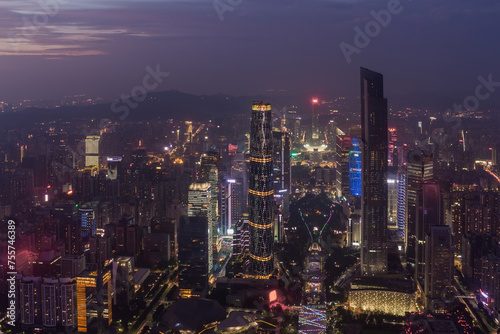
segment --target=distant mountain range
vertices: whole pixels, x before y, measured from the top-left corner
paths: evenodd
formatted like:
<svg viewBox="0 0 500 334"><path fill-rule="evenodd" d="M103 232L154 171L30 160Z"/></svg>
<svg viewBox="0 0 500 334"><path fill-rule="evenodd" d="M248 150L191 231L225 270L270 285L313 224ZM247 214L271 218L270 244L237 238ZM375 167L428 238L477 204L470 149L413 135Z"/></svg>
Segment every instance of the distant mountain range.
<svg viewBox="0 0 500 334"><path fill-rule="evenodd" d="M35 123L57 121L68 122L95 119L110 119L114 121L146 121L160 118L165 119L204 121L223 119L235 114L250 113L252 101L261 101L272 104L273 110L280 110L284 107L298 106L299 113L303 111L304 121L310 117L310 99L300 96L285 94L271 94L267 96L230 96L221 94L215 95L195 95L172 90L174 91L155 92L148 93L146 99L141 102L130 101L128 106L125 101L114 100L115 102L84 106L65 106L54 108L29 108L15 112L0 113L0 129L11 129L28 126ZM422 96L419 103L408 103L413 100L410 96L395 98L389 98L389 103L394 108L405 108L411 106L417 106L425 110L432 105L431 110L441 112L451 107L451 97L438 99L434 96ZM359 98L352 97L346 99L343 105L339 108L341 112L348 112L355 113L359 111ZM324 92L316 95L327 99L332 95ZM486 103L481 106L481 109L488 107ZM434 101L430 105L424 101Z"/></svg>
<svg viewBox="0 0 500 334"><path fill-rule="evenodd" d="M250 113L252 101L261 100L267 103L272 103L273 107L282 108L289 99L284 97L270 99L265 96L238 96L238 97L223 95L198 96L177 91L149 92L145 100L141 102L131 99L128 104L124 101L117 100L111 103L86 106L64 106L50 109L42 108L30 108L20 111L0 114L0 127L7 128L14 128L35 123L55 121L75 121L85 119L101 119L106 118L115 121L143 121L161 118L165 119L205 121L211 119L221 119L235 114Z"/></svg>

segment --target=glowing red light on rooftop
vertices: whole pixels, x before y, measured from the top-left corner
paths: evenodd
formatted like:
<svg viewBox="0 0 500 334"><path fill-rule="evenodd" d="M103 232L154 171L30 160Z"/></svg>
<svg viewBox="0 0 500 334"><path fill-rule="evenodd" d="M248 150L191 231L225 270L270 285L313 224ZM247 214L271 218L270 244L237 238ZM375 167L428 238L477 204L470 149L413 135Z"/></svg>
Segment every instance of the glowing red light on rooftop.
<svg viewBox="0 0 500 334"><path fill-rule="evenodd" d="M312 103L316 104L317 102L318 104L318 100L319 99L316 98L312 99Z"/></svg>

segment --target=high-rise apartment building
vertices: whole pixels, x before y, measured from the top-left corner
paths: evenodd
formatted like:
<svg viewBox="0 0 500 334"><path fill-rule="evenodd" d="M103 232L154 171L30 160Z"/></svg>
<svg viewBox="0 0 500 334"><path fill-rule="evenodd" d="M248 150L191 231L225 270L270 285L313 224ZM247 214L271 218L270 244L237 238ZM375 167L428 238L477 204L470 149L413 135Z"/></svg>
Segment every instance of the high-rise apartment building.
<svg viewBox="0 0 500 334"><path fill-rule="evenodd" d="M55 332L57 327L71 330L76 326L77 314L77 306L76 281L72 278L48 278L25 276L18 276L19 300L19 322L22 327L29 330L35 327L43 328L43 332Z"/></svg>

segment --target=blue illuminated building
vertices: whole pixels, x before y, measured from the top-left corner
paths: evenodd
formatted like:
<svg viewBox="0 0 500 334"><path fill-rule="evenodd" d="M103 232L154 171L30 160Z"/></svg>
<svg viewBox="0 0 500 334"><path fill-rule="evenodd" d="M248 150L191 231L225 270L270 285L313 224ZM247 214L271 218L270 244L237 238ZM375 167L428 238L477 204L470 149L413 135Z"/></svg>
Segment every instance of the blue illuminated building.
<svg viewBox="0 0 500 334"><path fill-rule="evenodd" d="M81 208L79 209L79 213L81 228L81 232L82 238L86 239L90 237L91 236L95 235L96 231L96 222L94 214L94 210L90 208L86 209L87 208Z"/></svg>
<svg viewBox="0 0 500 334"><path fill-rule="evenodd" d="M352 150L349 155L349 170L350 190L352 195L357 196L361 196L361 152L359 140L358 138L352 138Z"/></svg>

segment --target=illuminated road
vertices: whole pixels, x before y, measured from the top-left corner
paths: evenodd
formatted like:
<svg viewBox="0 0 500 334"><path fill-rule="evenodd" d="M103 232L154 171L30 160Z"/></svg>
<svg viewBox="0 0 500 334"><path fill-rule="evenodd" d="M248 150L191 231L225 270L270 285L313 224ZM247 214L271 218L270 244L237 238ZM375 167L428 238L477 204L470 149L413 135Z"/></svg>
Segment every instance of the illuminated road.
<svg viewBox="0 0 500 334"><path fill-rule="evenodd" d="M485 167L485 171L491 175L499 182L500 182L500 178L495 172L491 170L486 166Z"/></svg>
<svg viewBox="0 0 500 334"><path fill-rule="evenodd" d="M176 277L177 273L177 269L175 269L169 276L167 280L162 286L162 287L154 297L146 308L137 319L137 320L130 330L130 333L139 333L147 324L151 329L153 324L152 316L154 312L165 299L165 296L169 293L175 282L171 280Z"/></svg>
<svg viewBox="0 0 500 334"><path fill-rule="evenodd" d="M471 300L459 297L458 298L466 307L468 311L483 332L484 333L490 333L492 334L497 333L497 330L489 326L486 320L484 319L482 314L473 306L470 305L472 304ZM469 295L461 287L456 277L454 283L455 288L460 295Z"/></svg>

